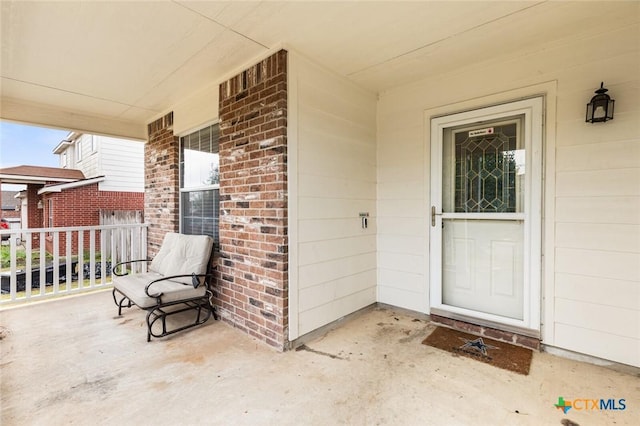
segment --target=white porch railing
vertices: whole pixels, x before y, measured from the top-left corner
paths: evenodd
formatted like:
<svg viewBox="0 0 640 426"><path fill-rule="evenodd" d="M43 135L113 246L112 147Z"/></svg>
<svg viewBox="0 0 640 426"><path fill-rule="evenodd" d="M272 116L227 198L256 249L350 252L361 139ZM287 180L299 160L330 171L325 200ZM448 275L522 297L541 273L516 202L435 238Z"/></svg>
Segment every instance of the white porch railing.
<svg viewBox="0 0 640 426"><path fill-rule="evenodd" d="M111 286L111 269L117 262L147 258L147 224L132 224L130 225L113 225L4 230L0 231L2 238L2 263L0 267L1 290L0 305L21 301L39 300L62 295L79 293ZM146 264L140 263L138 267L145 268ZM6 235L10 235L7 244Z"/></svg>

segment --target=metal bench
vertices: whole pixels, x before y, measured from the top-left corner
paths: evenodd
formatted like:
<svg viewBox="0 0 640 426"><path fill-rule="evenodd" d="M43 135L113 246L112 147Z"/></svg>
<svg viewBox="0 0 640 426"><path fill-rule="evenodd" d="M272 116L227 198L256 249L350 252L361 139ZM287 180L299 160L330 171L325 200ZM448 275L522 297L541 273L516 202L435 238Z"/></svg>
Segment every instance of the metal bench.
<svg viewBox="0 0 640 426"><path fill-rule="evenodd" d="M185 235L174 233L166 233L161 248L153 260L147 259L117 263L113 269L113 299L118 309L118 315L122 316L122 307L130 307L134 305L148 312L146 318L148 343L152 337L160 338L205 323L213 314L211 284L213 277L211 264L213 253L213 240L210 236L196 235ZM194 320L172 329L168 329L167 318L193 310ZM128 268L139 262L148 262L148 272L132 273Z"/></svg>

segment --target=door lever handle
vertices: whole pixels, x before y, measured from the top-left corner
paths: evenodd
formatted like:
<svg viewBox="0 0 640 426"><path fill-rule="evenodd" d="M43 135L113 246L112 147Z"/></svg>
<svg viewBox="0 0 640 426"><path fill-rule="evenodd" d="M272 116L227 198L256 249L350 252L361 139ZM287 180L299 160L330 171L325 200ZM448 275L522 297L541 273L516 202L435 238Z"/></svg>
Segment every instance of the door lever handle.
<svg viewBox="0 0 640 426"><path fill-rule="evenodd" d="M437 207L433 206L431 208L431 226L434 227L436 226L436 216L440 216L443 214L441 213L436 213L436 208Z"/></svg>

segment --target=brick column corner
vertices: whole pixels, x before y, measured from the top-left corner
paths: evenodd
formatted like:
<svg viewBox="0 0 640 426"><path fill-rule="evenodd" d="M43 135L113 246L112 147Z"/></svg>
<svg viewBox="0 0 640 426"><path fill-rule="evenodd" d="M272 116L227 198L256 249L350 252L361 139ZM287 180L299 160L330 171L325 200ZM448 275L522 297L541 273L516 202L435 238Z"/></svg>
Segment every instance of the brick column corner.
<svg viewBox="0 0 640 426"><path fill-rule="evenodd" d="M144 222L149 224L148 233L148 254L151 258L157 253L167 232L177 232L179 228L179 139L173 132L173 111L148 125L148 140L145 146L145 185L144 208Z"/></svg>
<svg viewBox="0 0 640 426"><path fill-rule="evenodd" d="M220 113L220 258L215 294L217 308L223 319L249 334L281 350L286 349L288 344L288 258L287 173L287 51L281 50L220 85L219 109Z"/></svg>

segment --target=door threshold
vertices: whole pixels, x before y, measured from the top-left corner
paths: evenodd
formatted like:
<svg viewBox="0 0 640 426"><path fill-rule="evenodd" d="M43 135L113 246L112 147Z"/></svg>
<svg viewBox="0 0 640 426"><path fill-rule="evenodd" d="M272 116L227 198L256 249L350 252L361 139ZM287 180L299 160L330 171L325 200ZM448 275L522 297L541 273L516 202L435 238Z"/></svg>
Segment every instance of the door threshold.
<svg viewBox="0 0 640 426"><path fill-rule="evenodd" d="M431 321L438 324L462 331L520 346L539 351L541 343L539 331L510 326L506 326L463 316L441 311L436 309L432 309L430 315ZM444 313L446 316L440 315Z"/></svg>

